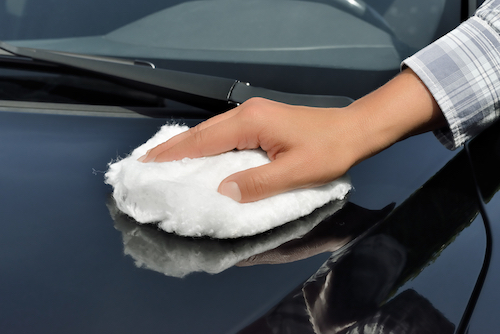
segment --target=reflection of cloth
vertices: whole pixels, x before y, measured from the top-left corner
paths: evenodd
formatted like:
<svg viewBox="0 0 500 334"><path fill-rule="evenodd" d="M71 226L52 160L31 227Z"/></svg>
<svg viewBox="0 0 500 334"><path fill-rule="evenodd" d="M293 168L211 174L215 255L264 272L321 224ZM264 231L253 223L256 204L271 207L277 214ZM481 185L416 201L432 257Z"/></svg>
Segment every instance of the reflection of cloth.
<svg viewBox="0 0 500 334"><path fill-rule="evenodd" d="M449 124L448 128L440 129L434 133L447 148L455 149L490 124L500 116L500 0L487 0L478 10L474 16L440 39L403 62L408 66L418 75L428 88L438 103Z"/></svg>
<svg viewBox="0 0 500 334"><path fill-rule="evenodd" d="M227 269L240 261L277 247L292 240L296 240L309 232L321 222L336 226L334 219L326 219L344 205L342 201L334 201L316 210L309 215L275 228L271 231L251 237L231 239L191 238L182 237L174 234L166 233L148 224L144 225L138 224L117 209L114 201L109 201L108 207L115 224L115 228L122 232L124 248L124 253L134 258L136 266L147 268L174 277L182 277L193 272L201 271L211 273L219 273ZM352 208L353 204L348 204L347 208Z"/></svg>

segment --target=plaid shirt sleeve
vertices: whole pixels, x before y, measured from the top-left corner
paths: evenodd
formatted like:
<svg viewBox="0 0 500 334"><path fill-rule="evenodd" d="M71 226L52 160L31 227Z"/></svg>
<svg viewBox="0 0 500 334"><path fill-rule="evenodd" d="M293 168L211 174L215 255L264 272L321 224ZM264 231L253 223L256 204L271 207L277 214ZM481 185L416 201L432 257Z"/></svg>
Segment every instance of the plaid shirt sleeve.
<svg viewBox="0 0 500 334"><path fill-rule="evenodd" d="M431 92L441 109L448 123L448 127L434 131L436 136L447 148L455 149L500 117L500 0L487 0L483 4L471 18L443 37L404 61L402 66L408 66L417 74Z"/></svg>

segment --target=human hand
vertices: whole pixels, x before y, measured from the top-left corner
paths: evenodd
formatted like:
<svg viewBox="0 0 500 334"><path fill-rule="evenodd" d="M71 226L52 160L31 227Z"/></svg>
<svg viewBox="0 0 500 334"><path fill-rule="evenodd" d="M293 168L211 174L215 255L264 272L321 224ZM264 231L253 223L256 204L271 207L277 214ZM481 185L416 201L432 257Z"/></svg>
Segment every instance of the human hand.
<svg viewBox="0 0 500 334"><path fill-rule="evenodd" d="M238 107L223 114L214 117L154 148L144 157L143 162L160 162L214 155L235 149L239 150L261 148L266 151L271 163L234 174L223 180L219 187L219 192L241 202L254 201L293 189L319 186L340 177L356 162L357 148L364 147L359 140L362 136L361 129L348 121L346 110L292 106L259 98L249 100Z"/></svg>
<svg viewBox="0 0 500 334"><path fill-rule="evenodd" d="M443 117L432 96L411 69L406 71L381 88L345 108L318 108L288 105L259 98L254 98L223 114L218 115L155 147L138 160L145 162L161 162L215 155L235 149L239 150L261 148L267 153L271 163L236 173L223 180L217 189L220 193L242 203L255 201L294 189L313 187L327 183L343 175L355 164L381 151L402 138L432 129L443 125Z"/></svg>

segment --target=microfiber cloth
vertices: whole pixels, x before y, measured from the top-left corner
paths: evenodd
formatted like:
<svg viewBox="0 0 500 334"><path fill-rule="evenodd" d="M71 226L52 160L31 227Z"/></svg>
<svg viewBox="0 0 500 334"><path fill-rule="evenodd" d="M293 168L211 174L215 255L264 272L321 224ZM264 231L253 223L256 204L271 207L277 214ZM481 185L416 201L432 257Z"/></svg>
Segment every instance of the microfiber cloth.
<svg viewBox="0 0 500 334"><path fill-rule="evenodd" d="M330 183L316 188L295 190L250 203L239 203L217 192L220 182L228 176L239 171L263 165L270 162L265 152L259 149L252 150L232 151L215 156L192 159L186 158L179 161L142 163L136 160L152 148L189 128L175 124L166 124L152 138L137 148L127 157L110 164L104 180L113 187L113 196L118 209L141 223L156 223L162 230L183 236L223 238L235 238L253 235L264 232L308 214L331 201L344 199L352 188L349 178L345 176Z"/></svg>

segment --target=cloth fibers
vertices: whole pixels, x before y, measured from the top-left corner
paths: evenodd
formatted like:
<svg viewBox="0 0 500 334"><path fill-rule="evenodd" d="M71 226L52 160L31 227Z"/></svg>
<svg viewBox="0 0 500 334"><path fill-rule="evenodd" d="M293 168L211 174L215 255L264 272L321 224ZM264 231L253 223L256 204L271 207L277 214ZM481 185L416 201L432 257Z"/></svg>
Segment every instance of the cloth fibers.
<svg viewBox="0 0 500 334"><path fill-rule="evenodd" d="M157 223L159 228L183 236L223 238L235 238L258 234L294 220L305 215L333 200L343 200L351 188L351 183L346 176L318 188L295 190L251 203L239 203L217 192L220 182L228 176L236 172L265 164L270 162L265 152L259 149L254 150L232 151L215 156L158 163L143 163L136 160L150 149L176 135L187 130L188 126L172 125L166 124L152 138L134 150L128 157L110 164L104 180L113 187L113 196L119 210L130 216L140 223Z"/></svg>

